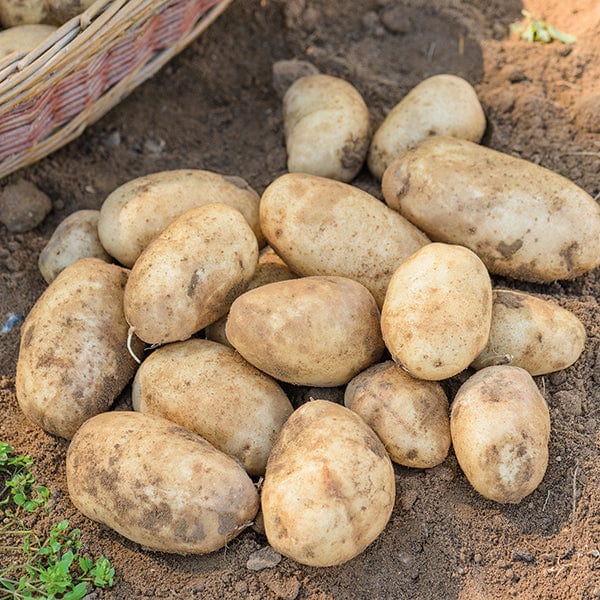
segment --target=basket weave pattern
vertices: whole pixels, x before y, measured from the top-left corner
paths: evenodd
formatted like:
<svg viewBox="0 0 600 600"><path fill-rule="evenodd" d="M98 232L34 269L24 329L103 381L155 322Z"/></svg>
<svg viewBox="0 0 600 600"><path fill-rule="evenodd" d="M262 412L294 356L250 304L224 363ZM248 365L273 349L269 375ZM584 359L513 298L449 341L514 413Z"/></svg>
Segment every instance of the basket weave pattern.
<svg viewBox="0 0 600 600"><path fill-rule="evenodd" d="M0 177L36 161L80 135L85 128L99 118L194 39L224 10L231 0L112 1L98 0L85 12L65 24L43 44L28 54L0 62Z"/></svg>

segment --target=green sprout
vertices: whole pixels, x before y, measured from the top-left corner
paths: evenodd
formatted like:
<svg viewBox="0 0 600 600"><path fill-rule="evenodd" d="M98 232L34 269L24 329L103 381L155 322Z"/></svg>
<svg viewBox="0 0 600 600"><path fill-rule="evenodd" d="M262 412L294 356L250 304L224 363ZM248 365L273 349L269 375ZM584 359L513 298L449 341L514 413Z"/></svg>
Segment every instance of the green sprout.
<svg viewBox="0 0 600 600"><path fill-rule="evenodd" d="M522 21L511 25L511 30L522 39L529 42L534 42L539 41L545 43L549 43L555 40L559 41L565 44L573 44L576 40L576 36L559 30L545 20L536 18L533 14L526 10L521 10L522 14L526 18Z"/></svg>

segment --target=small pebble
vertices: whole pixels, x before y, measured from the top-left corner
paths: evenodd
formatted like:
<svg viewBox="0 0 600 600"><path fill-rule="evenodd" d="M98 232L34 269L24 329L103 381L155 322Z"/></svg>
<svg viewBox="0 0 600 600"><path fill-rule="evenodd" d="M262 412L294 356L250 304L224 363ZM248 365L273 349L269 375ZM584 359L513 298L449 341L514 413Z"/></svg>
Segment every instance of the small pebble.
<svg viewBox="0 0 600 600"><path fill-rule="evenodd" d="M406 14L406 8L402 5L392 5L390 8L385 10L381 16L381 21L385 28L392 33L403 34L409 33L412 28L412 24Z"/></svg>
<svg viewBox="0 0 600 600"><path fill-rule="evenodd" d="M528 563L530 564L535 562L535 558L532 553L527 550L515 549L513 552L513 560Z"/></svg>
<svg viewBox="0 0 600 600"><path fill-rule="evenodd" d="M10 313L4 322L0 330L0 334L5 334L10 332L24 321L23 315L16 313Z"/></svg>
<svg viewBox="0 0 600 600"><path fill-rule="evenodd" d="M576 122L579 127L590 133L600 133L600 93L595 93L583 97L577 104L575 108Z"/></svg>
<svg viewBox="0 0 600 600"><path fill-rule="evenodd" d="M501 69L501 76L506 79L512 83L520 82L526 79L526 75L522 69L514 65L509 64Z"/></svg>
<svg viewBox="0 0 600 600"><path fill-rule="evenodd" d="M270 546L266 546L254 552L249 557L246 566L248 570L258 571L276 566L282 560L282 556Z"/></svg>
<svg viewBox="0 0 600 600"><path fill-rule="evenodd" d="M149 139L144 142L143 148L143 152L149 154L154 155L158 155L162 153L166 145L165 141L161 139L157 141Z"/></svg>
<svg viewBox="0 0 600 600"><path fill-rule="evenodd" d="M105 147L111 149L120 146L121 142L121 135L119 131L115 130L106 136L100 143Z"/></svg>
<svg viewBox="0 0 600 600"><path fill-rule="evenodd" d="M40 225L52 208L52 204L50 198L32 183L25 180L20 180L16 183L7 185L0 194L0 221L12 232L26 232Z"/></svg>

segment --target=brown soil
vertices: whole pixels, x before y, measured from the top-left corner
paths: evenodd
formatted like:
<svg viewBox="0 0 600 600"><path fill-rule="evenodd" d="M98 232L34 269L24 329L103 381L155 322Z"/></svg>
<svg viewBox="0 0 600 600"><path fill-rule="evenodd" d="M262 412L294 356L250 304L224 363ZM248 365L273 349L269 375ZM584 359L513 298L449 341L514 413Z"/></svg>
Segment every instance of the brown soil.
<svg viewBox="0 0 600 600"><path fill-rule="evenodd" d="M520 18L520 0L355 0L239 0L197 41L67 148L6 179L4 184L25 177L53 198L53 210L40 227L26 234L12 234L0 226L0 319L12 312L26 314L45 287L36 265L37 255L59 222L77 208L99 208L106 195L122 182L155 171L183 167L208 169L245 177L259 192L286 168L280 102L271 85L272 62L293 57L312 61L321 71L351 80L364 95L375 125L410 88L429 75L445 72L461 75L475 85L490 122L483 143L543 165L567 176L595 197L600 193L600 92L600 5L594 0L530 0L526 7L579 38L574 46L531 44L509 38L507 25ZM256 573L245 568L250 553L266 545L265 538L249 529L220 551L207 556L180 557L148 552L80 515L71 504L66 491L64 462L67 443L42 432L23 417L15 401L14 384L19 328L1 337L0 372L0 438L35 458L37 479L52 488L52 513L34 523L39 528L65 517L81 530L86 552L106 555L117 570L115 587L93 598L309 599L314 600L367 599L585 599L600 598L600 274L598 270L574 281L535 286L496 278L495 284L547 294L577 314L587 327L588 339L582 358L568 370L536 379L549 404L552 421L549 468L540 487L518 505L502 505L483 499L468 485L452 453L442 465L428 471L397 468L397 503L387 530L361 555L343 566L324 569L308 568L286 559L275 567ZM354 183L380 197L379 186L364 169ZM296 400L326 392L289 389ZM446 385L452 394L465 373ZM339 398L340 390L328 390L328 398Z"/></svg>

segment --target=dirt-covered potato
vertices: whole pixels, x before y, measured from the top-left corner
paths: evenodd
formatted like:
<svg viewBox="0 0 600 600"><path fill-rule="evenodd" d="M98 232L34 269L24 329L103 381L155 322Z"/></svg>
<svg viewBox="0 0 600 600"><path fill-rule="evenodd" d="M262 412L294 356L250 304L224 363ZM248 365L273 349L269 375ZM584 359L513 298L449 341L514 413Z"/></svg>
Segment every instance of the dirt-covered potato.
<svg viewBox="0 0 600 600"><path fill-rule="evenodd" d="M293 411L292 405L279 385L269 377L248 363L231 348L208 340L191 339L161 347L149 356L138 369L132 388L132 400L134 409L147 414L162 416L200 435L220 450L238 459L247 472L252 475L262 475L273 444L282 426Z"/></svg>
<svg viewBox="0 0 600 600"><path fill-rule="evenodd" d="M370 128L368 108L357 89L351 84L340 78L318 74L297 79L288 89L283 99L283 114L288 162L288 171L308 173L347 182L352 180L361 168L366 156L370 140Z"/></svg>
<svg viewBox="0 0 600 600"><path fill-rule="evenodd" d="M127 350L128 327L123 314L123 292L129 271L94 258L80 260L63 270L40 297L24 321L16 375L16 394L21 409L28 418L48 432L69 439L85 420L108 409L135 373L136 364Z"/></svg>
<svg viewBox="0 0 600 600"><path fill-rule="evenodd" d="M548 444L550 432L550 419L547 404L529 373L519 367L505 365L485 368L468 379L460 388L453 402L450 420L452 443L459 464L472 486L483 496L501 503L517 503L537 488L545 473L548 462Z"/></svg>
<svg viewBox="0 0 600 600"><path fill-rule="evenodd" d="M258 249L256 237L240 212L223 203L213 203L194 208L177 218L146 248L133 267L125 291L124 302L125 316L139 338L151 345L184 340L224 315L235 298L245 291L257 265Z"/></svg>
<svg viewBox="0 0 600 600"><path fill-rule="evenodd" d="M47 9L45 4L45 0L0 0L0 24L5 28L24 25L44 23L47 17Z"/></svg>
<svg viewBox="0 0 600 600"><path fill-rule="evenodd" d="M372 174L380 180L386 169L395 158L427 137L434 135L444 135L479 142L486 128L486 118L474 89L466 80L454 75L440 74L424 80L415 87L391 110L375 133L369 150L368 165Z"/></svg>
<svg viewBox="0 0 600 600"><path fill-rule="evenodd" d="M97 226L100 212L96 210L79 210L66 217L55 230L46 246L42 250L39 256L38 263L39 270L47 283L51 283L64 268L82 258L94 257L107 262L111 262L111 257L104 249L98 237Z"/></svg>
<svg viewBox="0 0 600 600"><path fill-rule="evenodd" d="M382 184L385 201L434 240L467 246L481 257L490 272L526 281L545 282L576 277L600 265L600 205L583 190L567 179L538 165L462 140L440 136L435 136L422 142L395 160L386 171Z"/></svg>
<svg viewBox="0 0 600 600"><path fill-rule="evenodd" d="M391 360L370 367L352 379L347 385L344 398L344 404L362 417L380 438L393 461L404 466L416 468L431 468L443 462L447 455L450 447L449 409L448 400L443 389L438 383L416 379L404 372Z"/></svg>
<svg viewBox="0 0 600 600"><path fill-rule="evenodd" d="M56 27L50 25L36 24L27 24L8 28L0 31L0 58L13 53L21 53L31 51L47 39L50 35L56 31Z"/></svg>
<svg viewBox="0 0 600 600"><path fill-rule="evenodd" d="M95 0L44 0L47 8L48 16L48 21L60 25L72 18L78 15L94 3Z"/></svg>
<svg viewBox="0 0 600 600"><path fill-rule="evenodd" d="M205 554L219 549L250 525L259 508L258 494L252 481L236 460L222 453L201 437L163 418L129 411L113 411L89 419L75 435L68 449L66 471L69 495L74 505L90 519L100 522L147 549L180 554Z"/></svg>
<svg viewBox="0 0 600 600"><path fill-rule="evenodd" d="M348 561L363 551L384 529L390 517L395 499L395 478L391 461L382 443L358 415L344 407L328 401L314 400L298 408L284 426L269 458L262 493L262 510L265 532L270 545L282 554L300 563L313 566L334 566Z"/></svg>
<svg viewBox="0 0 600 600"><path fill-rule="evenodd" d="M453 376L469 366L486 345L490 329L492 306L492 290L489 275L482 262L473 252L466 248L447 244L433 243L425 246L400 265L391 279L382 310L381 325L384 340L395 362L416 378L430 380L440 380Z"/></svg>
<svg viewBox="0 0 600 600"><path fill-rule="evenodd" d="M540 375L560 370L569 367L579 358L584 349L586 334L583 324L573 313L553 303L530 294L509 290L494 290L491 327L487 345L471 366L478 369L488 366L509 363L527 370L531 375Z"/></svg>
<svg viewBox="0 0 600 600"><path fill-rule="evenodd" d="M384 349L379 322L379 310L373 297L365 287L350 279L338 277L308 277L268 284L245 293L233 302L226 325L226 334L229 341L244 358L259 369L281 381L310 386L332 387L345 384L355 375L378 360Z"/></svg>
<svg viewBox="0 0 600 600"><path fill-rule="evenodd" d="M299 173L280 176L263 193L260 204L261 227L269 243L293 270L304 275L332 275L352 278L368 288L381 308L390 278L401 262L430 241L423 233L376 198L358 188L328 179Z"/></svg>
<svg viewBox="0 0 600 600"><path fill-rule="evenodd" d="M135 262L145 247L179 216L190 209L211 203L223 203L236 209L245 217L261 246L264 240L260 231L258 209L260 196L240 177L230 177L203 170L172 170L147 175L130 181L117 188L103 201L98 228L99 236L106 251L125 266L131 267Z"/></svg>

